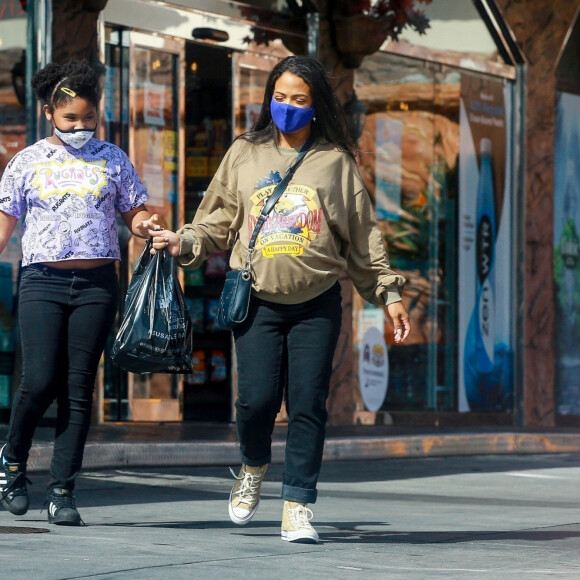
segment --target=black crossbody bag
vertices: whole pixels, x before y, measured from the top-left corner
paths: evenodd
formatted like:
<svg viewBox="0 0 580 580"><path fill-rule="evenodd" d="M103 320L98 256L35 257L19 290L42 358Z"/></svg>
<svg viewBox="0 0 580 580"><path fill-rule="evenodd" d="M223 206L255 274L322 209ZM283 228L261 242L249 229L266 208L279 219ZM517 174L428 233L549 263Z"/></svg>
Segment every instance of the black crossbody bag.
<svg viewBox="0 0 580 580"><path fill-rule="evenodd" d="M218 304L216 324L219 328L225 330L232 330L245 320L248 313L253 279L251 265L251 260L258 234L267 217L284 192L292 176L314 141L315 136L312 131L309 138L303 145L295 161L288 169L284 177L278 184L271 195L263 206L250 240L246 260L243 268L227 271L224 287Z"/></svg>

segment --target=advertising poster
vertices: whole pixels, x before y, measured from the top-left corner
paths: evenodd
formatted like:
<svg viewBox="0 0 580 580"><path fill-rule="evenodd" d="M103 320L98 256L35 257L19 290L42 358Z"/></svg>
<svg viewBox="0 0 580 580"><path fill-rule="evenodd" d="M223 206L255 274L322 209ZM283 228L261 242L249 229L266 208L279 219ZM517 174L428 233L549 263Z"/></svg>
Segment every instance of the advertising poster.
<svg viewBox="0 0 580 580"><path fill-rule="evenodd" d="M458 411L510 411L513 403L513 361L512 312L511 301L513 296L511 242L512 222L509 160L511 155L508 123L511 115L511 99L510 86L501 80L463 74L461 80L460 119L458 270L459 306L458 336L459 340L458 373Z"/></svg>
<svg viewBox="0 0 580 580"><path fill-rule="evenodd" d="M376 218L382 220L399 220L401 213L401 184L402 162L402 134L403 122L398 119L387 118L383 116L377 116L376 121L375 183Z"/></svg>
<svg viewBox="0 0 580 580"><path fill-rule="evenodd" d="M578 159L580 144L580 96L558 92L556 106L554 208L554 253L555 327L556 331L554 335L556 364L555 385L556 413L560 415L580 415L580 350L578 346L580 338L580 241L578 231L580 220L580 166Z"/></svg>
<svg viewBox="0 0 580 580"><path fill-rule="evenodd" d="M149 83L144 83L144 122L151 125L165 126L165 96L167 89L164 85Z"/></svg>

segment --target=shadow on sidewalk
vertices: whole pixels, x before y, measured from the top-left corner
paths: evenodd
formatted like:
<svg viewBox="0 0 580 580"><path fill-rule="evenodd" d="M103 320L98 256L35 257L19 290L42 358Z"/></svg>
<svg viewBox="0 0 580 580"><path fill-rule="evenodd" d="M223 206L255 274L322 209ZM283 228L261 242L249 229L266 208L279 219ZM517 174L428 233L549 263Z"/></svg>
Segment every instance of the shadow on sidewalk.
<svg viewBox="0 0 580 580"><path fill-rule="evenodd" d="M508 540L526 542L548 542L580 538L580 523L555 527L551 526L525 530L490 530L409 531L400 531L384 529L390 526L388 522L369 521L349 522L347 526L342 522L321 522L315 524L321 543L370 544L432 544L476 542L486 541L501 542ZM182 521L146 523L140 522L119 522L108 524L96 524L95 527L155 529L200 530L208 529L215 530L229 530L236 535L241 535L254 538L269 538L280 529L280 521L265 521L253 522L248 526L243 528L233 525L229 520L204 520L186 522ZM272 529L273 533L263 533L264 528ZM369 528L384 528L374 530Z"/></svg>
<svg viewBox="0 0 580 580"><path fill-rule="evenodd" d="M432 544L476 542L488 541L497 542L510 541L533 542L548 542L580 537L580 524L568 526L574 528L569 530L549 528L542 528L527 530L501 531L464 530L436 532L420 531L407 532L387 531L368 531L356 529L359 527L377 526L377 522L369 523L359 522L353 528L339 529L343 524L322 523L317 526L321 541L330 543L393 544ZM337 532L325 532L324 528L328 526L338 527Z"/></svg>

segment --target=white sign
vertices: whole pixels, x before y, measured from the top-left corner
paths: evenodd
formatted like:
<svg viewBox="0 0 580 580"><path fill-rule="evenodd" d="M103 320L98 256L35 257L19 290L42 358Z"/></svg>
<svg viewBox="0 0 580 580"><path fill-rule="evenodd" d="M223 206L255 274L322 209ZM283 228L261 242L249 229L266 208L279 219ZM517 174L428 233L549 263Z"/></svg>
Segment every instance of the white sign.
<svg viewBox="0 0 580 580"><path fill-rule="evenodd" d="M149 195L148 204L154 206L163 206L164 202L164 177L162 169L158 164L144 163L142 171L142 179Z"/></svg>
<svg viewBox="0 0 580 580"><path fill-rule="evenodd" d="M144 111L143 111L145 123L152 125L163 126L165 125L165 101L166 87L163 85L152 83L144 83Z"/></svg>
<svg viewBox="0 0 580 580"><path fill-rule="evenodd" d="M373 307L375 306L365 304L365 307L358 312L358 321L357 334L356 338L357 342L356 346L359 347L368 329L373 327L382 332L384 328L384 318L385 316L383 307Z"/></svg>
<svg viewBox="0 0 580 580"><path fill-rule="evenodd" d="M261 110L261 104L247 104L245 110L245 130L248 131L252 128L257 121Z"/></svg>
<svg viewBox="0 0 580 580"><path fill-rule="evenodd" d="M370 327L364 335L359 353L359 383L362 396L366 409L370 411L378 411L381 407L386 397L389 371L388 362L388 354L383 334L375 327Z"/></svg>

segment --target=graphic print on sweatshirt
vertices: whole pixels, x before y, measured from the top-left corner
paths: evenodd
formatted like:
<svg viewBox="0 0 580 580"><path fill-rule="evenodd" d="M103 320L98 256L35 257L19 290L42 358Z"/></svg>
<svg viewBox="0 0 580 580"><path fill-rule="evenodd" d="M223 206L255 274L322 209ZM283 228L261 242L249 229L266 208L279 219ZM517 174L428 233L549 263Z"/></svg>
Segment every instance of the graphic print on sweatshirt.
<svg viewBox="0 0 580 580"><path fill-rule="evenodd" d="M43 140L23 150L11 160L0 184L0 209L18 218L24 217L22 242L23 266L33 263L73 259L107 258L120 259L117 231L116 210L127 211L144 203L147 198L146 192L126 154L114 145L94 139L74 154L65 148L52 146Z"/></svg>
<svg viewBox="0 0 580 580"><path fill-rule="evenodd" d="M316 194L315 190L305 185L295 184L289 184L263 225L258 236L255 248L265 257L272 257L283 254L293 256L300 256L321 231L322 209L318 207ZM248 217L248 226L250 238L265 202L269 198L276 186L282 179L278 171L271 171L268 176L257 181L254 193L250 198L252 204Z"/></svg>

